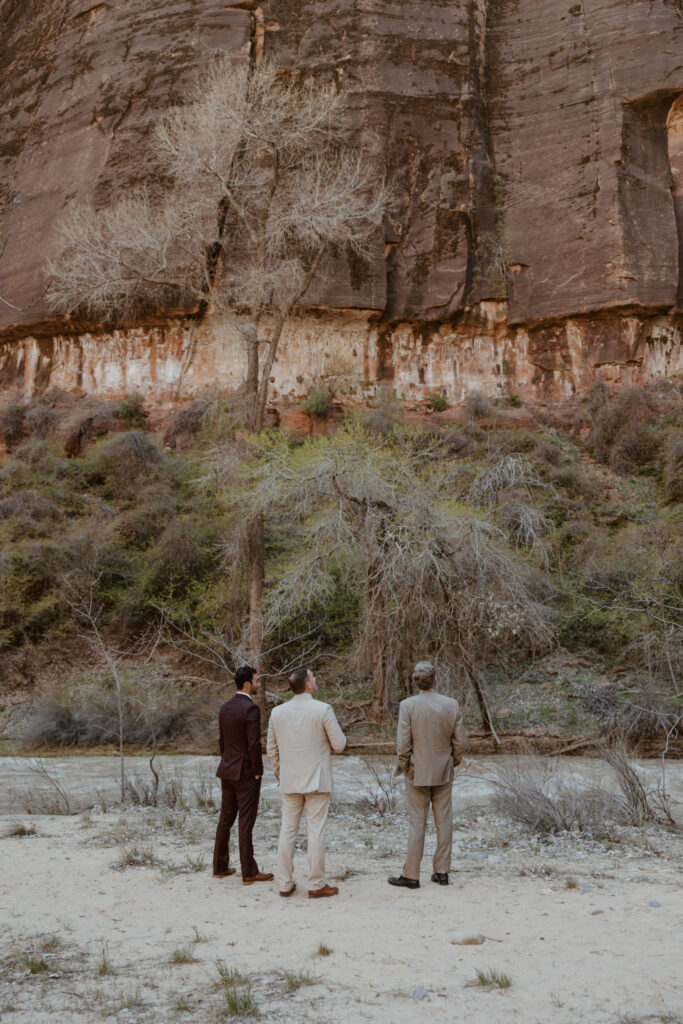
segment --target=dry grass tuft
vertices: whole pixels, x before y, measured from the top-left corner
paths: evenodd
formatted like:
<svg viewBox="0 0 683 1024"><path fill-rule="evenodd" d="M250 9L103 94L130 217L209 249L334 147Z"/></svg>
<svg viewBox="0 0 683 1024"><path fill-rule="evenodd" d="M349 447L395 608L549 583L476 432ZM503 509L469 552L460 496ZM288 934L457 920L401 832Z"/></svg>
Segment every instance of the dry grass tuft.
<svg viewBox="0 0 683 1024"><path fill-rule="evenodd" d="M316 979L307 971L301 970L299 971L284 971L284 978L289 992L295 991L302 987L316 984Z"/></svg>
<svg viewBox="0 0 683 1024"><path fill-rule="evenodd" d="M131 867L151 867L156 866L158 862L151 847L133 845L124 847L121 858L113 865L114 869L121 870Z"/></svg>
<svg viewBox="0 0 683 1024"><path fill-rule="evenodd" d="M476 972L477 976L477 984L484 987L495 987L501 989L506 989L511 987L512 981L509 975L492 968L487 970L478 969Z"/></svg>
<svg viewBox="0 0 683 1024"><path fill-rule="evenodd" d="M37 836L38 834L35 826L31 824L26 824L17 821L11 823L5 830L3 833L3 838L19 838L24 837Z"/></svg>

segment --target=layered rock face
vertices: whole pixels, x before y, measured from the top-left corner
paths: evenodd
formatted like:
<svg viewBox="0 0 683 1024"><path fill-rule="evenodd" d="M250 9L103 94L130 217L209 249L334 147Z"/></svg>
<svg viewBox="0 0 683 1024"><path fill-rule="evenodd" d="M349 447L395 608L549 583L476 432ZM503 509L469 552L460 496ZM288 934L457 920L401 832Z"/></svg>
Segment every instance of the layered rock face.
<svg viewBox="0 0 683 1024"><path fill-rule="evenodd" d="M55 225L67 201L74 196L104 204L119 191L158 173L149 158L149 130L215 52L246 60L265 32L265 52L307 74L338 80L349 92L347 135L396 189L394 206L384 225L384 250L368 266L341 259L308 297L318 311L301 314L284 340L275 374L276 391L294 395L316 378L342 370L363 380L392 380L407 396L444 387L456 398L470 387L554 396L585 387L597 376L625 384L681 369L683 206L683 13L678 0L289 0L235 3L216 0L85 2L81 0L5 0L0 48L0 231L13 227L0 263L0 319L0 388L59 385L117 392L138 386L163 396L241 378L243 357L237 341L219 325L206 322L189 364L185 328L164 318L114 335L54 324L41 301L44 260L55 245Z"/></svg>

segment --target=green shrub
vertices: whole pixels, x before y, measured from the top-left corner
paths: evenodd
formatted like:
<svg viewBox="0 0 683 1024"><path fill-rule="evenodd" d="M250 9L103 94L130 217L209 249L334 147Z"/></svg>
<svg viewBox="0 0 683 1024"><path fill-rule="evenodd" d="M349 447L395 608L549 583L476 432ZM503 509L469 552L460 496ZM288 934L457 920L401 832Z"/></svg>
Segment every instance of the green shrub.
<svg viewBox="0 0 683 1024"><path fill-rule="evenodd" d="M429 398L428 402L431 409L436 412L442 412L449 408L449 403L447 397L444 393L434 393Z"/></svg>
<svg viewBox="0 0 683 1024"><path fill-rule="evenodd" d="M309 415L321 418L326 418L329 414L331 410L331 395L328 389L324 387L317 387L313 386L309 390L307 398L303 403L303 408Z"/></svg>
<svg viewBox="0 0 683 1024"><path fill-rule="evenodd" d="M159 537L177 510L178 504L177 498L162 487L157 488L151 487L138 492L136 504L119 515L116 521L116 531L125 545L138 549L145 549Z"/></svg>
<svg viewBox="0 0 683 1024"><path fill-rule="evenodd" d="M144 397L137 392L127 396L122 400L117 408L117 416L122 419L131 427L141 427L145 426L148 416L148 412L144 409Z"/></svg>
<svg viewBox="0 0 683 1024"><path fill-rule="evenodd" d="M520 408L523 404L520 396L514 393L510 393L507 397L507 401L509 406L513 408Z"/></svg>
<svg viewBox="0 0 683 1024"><path fill-rule="evenodd" d="M151 549L141 577L141 588L150 601L159 601L172 595L176 598L191 595L194 590L203 586L203 581L208 577L219 572L220 561L218 552L219 532L214 524L199 524L191 520L175 518L168 524L156 545Z"/></svg>

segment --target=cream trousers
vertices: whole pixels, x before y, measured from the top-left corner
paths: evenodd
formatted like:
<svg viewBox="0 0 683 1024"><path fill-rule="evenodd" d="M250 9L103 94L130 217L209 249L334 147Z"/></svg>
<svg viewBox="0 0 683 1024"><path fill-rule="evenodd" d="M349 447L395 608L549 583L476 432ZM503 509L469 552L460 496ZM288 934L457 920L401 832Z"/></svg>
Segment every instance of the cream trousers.
<svg viewBox="0 0 683 1024"><path fill-rule="evenodd" d="M325 870L326 826L331 793L312 792L304 794L281 794L282 804L282 821L278 847L278 885L281 892L290 891L294 884L293 869L293 859L296 839L302 812L306 809L309 880L308 885L310 891L325 886Z"/></svg>
<svg viewBox="0 0 683 1024"><path fill-rule="evenodd" d="M416 786L406 777L406 792L409 814L409 826L408 849L402 874L407 878L420 880L420 865L423 854L426 824L430 806L432 806L437 835L437 844L433 860L433 871L439 873L449 873L451 862L453 819L452 812L452 782L440 786L424 787Z"/></svg>

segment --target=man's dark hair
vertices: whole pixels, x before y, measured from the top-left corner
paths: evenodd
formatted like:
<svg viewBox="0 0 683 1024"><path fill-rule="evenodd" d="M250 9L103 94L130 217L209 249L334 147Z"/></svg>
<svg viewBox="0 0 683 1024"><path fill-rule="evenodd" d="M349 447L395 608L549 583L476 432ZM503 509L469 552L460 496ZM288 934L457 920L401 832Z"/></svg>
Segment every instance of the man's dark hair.
<svg viewBox="0 0 683 1024"><path fill-rule="evenodd" d="M235 672L234 679L237 690L242 690L245 683L251 682L256 672L256 670L247 665L242 666Z"/></svg>
<svg viewBox="0 0 683 1024"><path fill-rule="evenodd" d="M295 669L289 677L290 686L294 694L300 694L304 692L309 670L308 666L302 666L302 667Z"/></svg>

